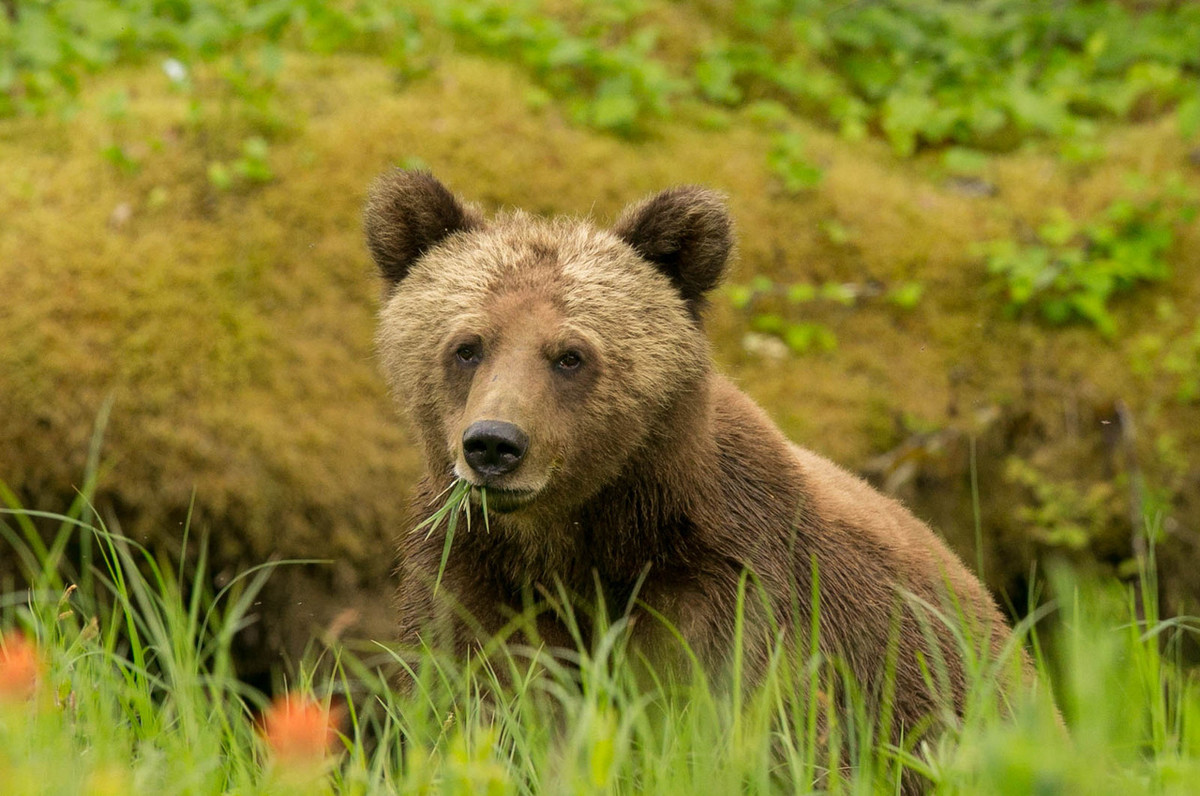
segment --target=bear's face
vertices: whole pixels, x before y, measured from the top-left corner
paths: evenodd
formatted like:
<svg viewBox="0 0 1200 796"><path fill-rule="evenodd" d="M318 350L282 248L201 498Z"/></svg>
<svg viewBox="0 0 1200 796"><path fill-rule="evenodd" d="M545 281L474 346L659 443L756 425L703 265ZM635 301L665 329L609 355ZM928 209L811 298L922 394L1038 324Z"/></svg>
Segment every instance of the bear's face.
<svg viewBox="0 0 1200 796"><path fill-rule="evenodd" d="M488 507L516 518L569 510L615 479L650 435L667 432L661 420L679 395L695 387L708 372L708 348L697 320L700 302L722 274L729 251L729 221L717 196L701 189L675 189L628 209L612 231L597 230L585 221L540 219L518 212L486 223L427 174L395 171L375 184L366 211L367 238L386 283L378 340L384 370L397 399L410 415L421 438L431 472L487 487Z"/></svg>

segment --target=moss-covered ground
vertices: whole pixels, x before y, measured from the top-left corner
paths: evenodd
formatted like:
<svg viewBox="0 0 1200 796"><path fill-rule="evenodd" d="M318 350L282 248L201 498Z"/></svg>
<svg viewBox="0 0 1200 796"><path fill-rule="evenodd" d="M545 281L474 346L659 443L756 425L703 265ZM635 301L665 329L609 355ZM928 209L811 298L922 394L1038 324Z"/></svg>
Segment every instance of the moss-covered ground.
<svg viewBox="0 0 1200 796"><path fill-rule="evenodd" d="M1056 206L1086 220L1122 197L1152 197L1171 182L1200 186L1197 147L1170 106L1098 123L1089 157L1067 157L1052 139L1004 147L962 169L935 146L902 158L880 134L848 139L819 116L790 115L787 124L822 177L813 187L788 190L769 157L778 144L779 123L762 104L718 105L685 98L626 137L580 123L557 88L518 61L464 46L421 10L422 50L405 71L369 52L317 54L286 46L268 88L232 90L242 52L191 63L186 90L153 57L89 75L67 111L0 118L0 478L33 508L62 509L80 483L97 419L107 412L96 506L131 535L171 552L188 511L210 536L218 579L269 557L329 559L332 563L280 570L281 637L328 623L349 605L369 635L385 635L392 544L419 461L376 372L372 339L378 290L362 240L359 209L372 176L397 164L426 166L457 192L484 205L612 219L624 204L673 183L704 183L726 192L737 224L739 256L730 281L735 287L764 276L775 286L843 284L858 298L774 308L772 295L744 307L729 289L715 297L707 319L717 360L795 439L899 492L1019 607L1032 562L1050 554L1128 576L1143 516L1157 517L1166 606L1192 611L1200 600L1200 459L1200 405L1188 386L1200 380L1200 230L1193 220L1172 221L1168 278L1123 292L1110 305L1116 332L1106 336L1089 324L1047 326L1035 311L1009 312L1003 286L988 271L980 244L1005 237L1027 242ZM719 20L706 4L647 3L643 18L659 26L663 62L683 58L687 37L715 36ZM772 312L820 325L836 339L831 348L795 352L755 324ZM905 285L919 286L912 302L886 298ZM976 496L983 547L976 550Z"/></svg>

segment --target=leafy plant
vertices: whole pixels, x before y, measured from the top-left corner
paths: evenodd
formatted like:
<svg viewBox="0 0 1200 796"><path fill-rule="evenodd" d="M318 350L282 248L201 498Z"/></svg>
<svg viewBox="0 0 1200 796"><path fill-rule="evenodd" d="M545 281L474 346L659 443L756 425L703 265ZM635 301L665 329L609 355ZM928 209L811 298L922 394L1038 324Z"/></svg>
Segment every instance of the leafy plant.
<svg viewBox="0 0 1200 796"><path fill-rule="evenodd" d="M1200 319L1189 328L1185 326L1164 339L1164 335L1149 333L1141 335L1134 341L1131 368L1141 376L1150 377L1162 375L1170 380L1175 398L1180 403L1200 403Z"/></svg>
<svg viewBox="0 0 1200 796"><path fill-rule="evenodd" d="M1174 224L1195 218L1194 205L1172 206L1163 199L1138 200L1122 198L1113 201L1097 218L1081 224L1060 207L1051 211L1050 216L1027 240L1001 239L985 245L987 272L997 278L1007 294L1009 308L1015 312L1033 305L1047 322L1058 325L1080 320L1092 324L1103 336L1110 337L1117 331L1108 306L1114 297L1141 284L1165 281L1172 273L1166 256L1174 241Z"/></svg>
<svg viewBox="0 0 1200 796"><path fill-rule="evenodd" d="M1072 484L1053 481L1039 469L1023 459L1013 456L1006 461L1005 476L1009 482L1026 488L1031 494L1030 502L1017 508L1017 518L1029 526L1031 537L1049 546L1075 551L1084 550L1106 529L1106 518L1114 513L1111 505L1114 498L1113 484L1105 482L1096 483L1083 490Z"/></svg>
<svg viewBox="0 0 1200 796"><path fill-rule="evenodd" d="M1180 103L1177 114L1180 131L1185 139L1194 139L1200 136L1200 92Z"/></svg>
<svg viewBox="0 0 1200 796"><path fill-rule="evenodd" d="M137 63L152 55L171 56L184 66L194 61L208 61L244 45L280 44L311 51L359 50L380 53L397 64L419 46L414 17L402 4L376 0L348 3L325 3L314 0L58 0L20 0L11 16L0 14L0 117L22 113L42 113L78 95L83 77L119 63Z"/></svg>
<svg viewBox="0 0 1200 796"><path fill-rule="evenodd" d="M243 142L242 153L240 158L233 163L233 171L250 183L264 183L273 180L275 175L268 162L269 146L265 139L255 136L247 139Z"/></svg>
<svg viewBox="0 0 1200 796"><path fill-rule="evenodd" d="M536 3L487 0L480 2L450 2L439 11L445 23L464 44L518 62L531 71L536 80L555 96L566 101L575 120L597 129L630 136L643 132L648 119L665 116L672 100L687 89L687 83L673 76L664 63L654 57L659 35L653 27L633 27L632 32L622 35L613 28L628 19L634 8L627 8L615 19L609 14L594 19L576 33L561 21L545 14Z"/></svg>
<svg viewBox="0 0 1200 796"><path fill-rule="evenodd" d="M814 352L827 352L836 348L837 340L831 329L821 323L806 321L792 321L774 313L762 312L754 315L751 320L751 328L757 332L772 335L780 339L792 353L799 354Z"/></svg>
<svg viewBox="0 0 1200 796"><path fill-rule="evenodd" d="M240 156L230 164L220 161L214 161L209 164L207 172L211 184L222 191L231 190L239 180L244 185L262 184L272 181L275 175L269 164L269 146L266 140L257 135L243 140Z"/></svg>
<svg viewBox="0 0 1200 796"><path fill-rule="evenodd" d="M785 191L791 194L798 194L815 188L820 182L823 175L822 169L812 163L806 158L803 138L796 131L785 131L773 136L771 148L767 160L769 169L780 179Z"/></svg>
<svg viewBox="0 0 1200 796"><path fill-rule="evenodd" d="M760 274L748 283L730 285L725 289L733 308L750 313L750 328L755 332L772 336L782 341L792 353L828 352L837 347L837 337L827 325L813 320L797 320L793 317L809 305L852 307L864 300L884 296L892 305L909 310L918 304L924 287L914 282L901 283L885 291L874 285L869 286L832 282L817 284L802 283L780 284Z"/></svg>
<svg viewBox="0 0 1200 796"><path fill-rule="evenodd" d="M904 282L896 285L887 291L886 296L887 300L895 306L905 310L912 310L918 305L924 294L925 286L919 282Z"/></svg>
<svg viewBox="0 0 1200 796"><path fill-rule="evenodd" d="M284 48L321 52L353 50L375 53L400 70L409 69L419 43L413 14L402 4L376 0L329 4L312 0L130 0L25 0L11 5L12 14L0 14L0 117L43 114L53 110L70 117L87 76L120 64L144 62L149 56L162 58L163 70L172 87L190 97L189 129L193 131L211 184L224 191L236 183L257 184L274 178L266 159L267 141L292 125L276 81L284 67ZM102 156L127 175L139 171L143 161L119 142L102 149ZM104 101L106 116L116 126L129 116L129 96L120 92ZM240 142L242 150L231 164L228 152Z"/></svg>
<svg viewBox="0 0 1200 796"><path fill-rule="evenodd" d="M700 51L694 71L704 97L732 105L743 97L776 96L800 113L819 113L852 139L874 130L883 134L899 155L910 155L921 146L952 143L1004 149L1031 135L1069 138L1092 135L1092 118L1122 117L1164 109L1196 92L1200 65L1200 9L1192 4L1169 4L1133 11L1120 2L1032 3L911 0L848 3L825 0L737 0L721 21L732 26L734 36Z"/></svg>
<svg viewBox="0 0 1200 796"><path fill-rule="evenodd" d="M132 175L140 171L141 165L140 161L129 153L126 147L113 143L102 148L101 155L122 173L128 175Z"/></svg>
<svg viewBox="0 0 1200 796"><path fill-rule="evenodd" d="M1176 398L1185 403L1194 403L1200 400L1200 322L1197 322L1191 331L1185 335L1169 348L1162 360L1162 367L1177 380Z"/></svg>

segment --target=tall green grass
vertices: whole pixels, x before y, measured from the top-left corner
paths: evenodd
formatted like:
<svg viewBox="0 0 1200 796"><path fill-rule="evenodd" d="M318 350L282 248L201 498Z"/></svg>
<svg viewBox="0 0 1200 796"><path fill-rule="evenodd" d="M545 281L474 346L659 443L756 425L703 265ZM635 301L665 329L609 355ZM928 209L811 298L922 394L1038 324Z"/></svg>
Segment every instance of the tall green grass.
<svg viewBox="0 0 1200 796"><path fill-rule="evenodd" d="M24 511L4 489L0 552L19 556L32 586L0 596L0 630L34 640L45 663L39 691L32 700L0 698L0 790L7 794L336 793L415 792L440 794L898 792L905 769L922 773L939 793L1195 793L1200 777L1200 678L1180 660L1182 637L1200 632L1197 619L1158 617L1152 560L1136 585L1056 573L1049 579L1054 601L1018 629L1022 643L1031 644L1042 681L1052 683L1066 731L1045 691L1015 694L1002 708L995 686L1004 662L966 656L971 689L962 719L951 717L949 730L913 745L892 743L886 721L852 696L841 706L828 703L830 667L781 647L759 689L740 689L736 658L728 682L658 678L627 644L626 619L613 617L565 659L514 645L468 661L453 661L426 649L413 660L380 646L382 667L339 650L322 650L289 677L288 689L339 704L343 731L328 772L300 782L286 777L259 730L267 696L238 682L230 648L271 568L251 570L218 592L209 591L204 542L191 560L172 564L121 535L113 521L97 517L83 497L64 515ZM87 537L95 559L89 578L73 570L64 553ZM405 667L413 685L402 693L386 671Z"/></svg>

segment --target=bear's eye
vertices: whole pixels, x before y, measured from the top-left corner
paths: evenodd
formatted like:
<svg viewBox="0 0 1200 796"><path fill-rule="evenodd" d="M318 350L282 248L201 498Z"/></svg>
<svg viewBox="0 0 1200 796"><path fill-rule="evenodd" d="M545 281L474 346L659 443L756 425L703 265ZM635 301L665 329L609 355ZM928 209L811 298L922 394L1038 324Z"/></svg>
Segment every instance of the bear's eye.
<svg viewBox="0 0 1200 796"><path fill-rule="evenodd" d="M554 364L556 369L569 372L576 370L582 365L583 361L581 355L575 351L568 351L558 357Z"/></svg>
<svg viewBox="0 0 1200 796"><path fill-rule="evenodd" d="M477 365L481 358L481 352L477 344L461 344L455 351L455 356L459 363L465 365Z"/></svg>

